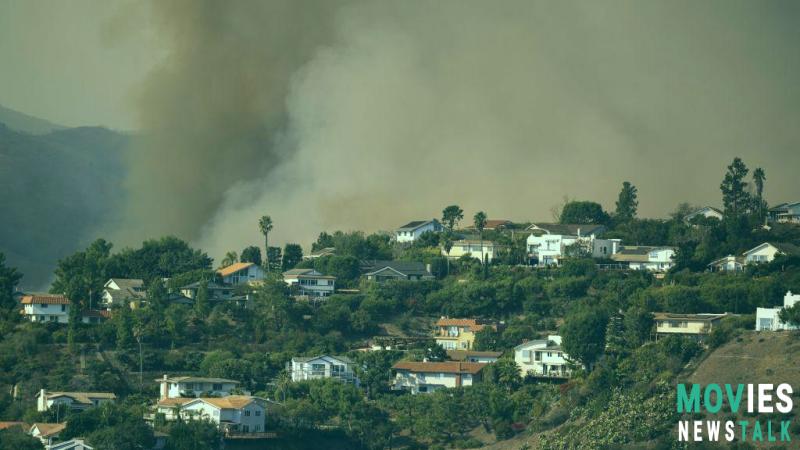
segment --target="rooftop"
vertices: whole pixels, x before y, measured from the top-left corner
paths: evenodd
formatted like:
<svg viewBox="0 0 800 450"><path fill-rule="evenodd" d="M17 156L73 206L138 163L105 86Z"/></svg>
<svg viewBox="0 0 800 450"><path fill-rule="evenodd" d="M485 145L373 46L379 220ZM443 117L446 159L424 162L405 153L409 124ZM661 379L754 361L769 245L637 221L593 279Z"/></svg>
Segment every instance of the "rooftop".
<svg viewBox="0 0 800 450"><path fill-rule="evenodd" d="M238 262L231 265L222 268L217 270L217 272L220 276L224 277L248 268L256 264L249 262Z"/></svg>
<svg viewBox="0 0 800 450"><path fill-rule="evenodd" d="M420 362L402 361L395 364L391 369L398 370L407 370L412 372L433 373L473 374L479 373L482 369L488 365L487 363L478 363L451 361L445 362Z"/></svg>
<svg viewBox="0 0 800 450"><path fill-rule="evenodd" d="M117 396L113 393L101 392L64 392L59 391L55 392L45 392L46 398L65 397L71 397L75 402L87 404L93 404L92 399L102 399L115 400Z"/></svg>
<svg viewBox="0 0 800 450"><path fill-rule="evenodd" d="M70 301L63 295L49 294L36 294L32 295L26 295L22 297L21 302L23 304L60 304L69 305Z"/></svg>
<svg viewBox="0 0 800 450"><path fill-rule="evenodd" d="M447 354L449 358L455 361L464 361L471 357L498 358L502 355L502 352L486 351L460 350L447 350Z"/></svg>
<svg viewBox="0 0 800 450"><path fill-rule="evenodd" d="M241 382L234 380L222 378L208 377L180 376L176 376L174 377L168 377L154 380L157 382L165 381L173 383L231 383L238 384Z"/></svg>
<svg viewBox="0 0 800 450"><path fill-rule="evenodd" d="M710 313L690 314L684 314L660 312L654 312L654 320L679 320L702 321L714 321L726 317L727 313L719 314Z"/></svg>
<svg viewBox="0 0 800 450"><path fill-rule="evenodd" d="M549 223L533 223L528 228L528 230L534 232L539 231L547 234L558 235L579 235L587 236L593 234L598 234L602 232L607 228L603 225L593 224L571 224Z"/></svg>
<svg viewBox="0 0 800 450"><path fill-rule="evenodd" d="M427 220L413 221L406 224L398 228L398 231L413 230L414 230L423 226L429 223L435 222L437 223L439 222L434 219L430 220Z"/></svg>
<svg viewBox="0 0 800 450"><path fill-rule="evenodd" d="M361 268L368 275L386 268L392 269L405 275L421 275L419 276L431 275L424 263L417 261L397 261L377 260L363 261Z"/></svg>

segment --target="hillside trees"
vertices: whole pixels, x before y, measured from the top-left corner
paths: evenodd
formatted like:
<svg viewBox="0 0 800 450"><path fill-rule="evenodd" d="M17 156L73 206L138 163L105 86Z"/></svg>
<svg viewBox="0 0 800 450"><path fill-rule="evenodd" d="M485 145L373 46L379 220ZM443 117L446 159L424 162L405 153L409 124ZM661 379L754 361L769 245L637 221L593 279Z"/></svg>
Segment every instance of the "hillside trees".
<svg viewBox="0 0 800 450"><path fill-rule="evenodd" d="M78 311L98 304L103 287L108 277L107 270L112 244L102 239L98 239L89 245L86 250L77 252L59 261L55 273L55 280L50 289L52 293L65 295L72 302L73 308Z"/></svg>
<svg viewBox="0 0 800 450"><path fill-rule="evenodd" d="M155 278L170 278L180 274L198 270L212 270L212 260L207 254L199 250L191 248L185 241L173 236L168 236L157 239L145 240L139 249L133 249L127 248L109 258L106 267L106 279L113 277L142 279L148 282Z"/></svg>
<svg viewBox="0 0 800 450"><path fill-rule="evenodd" d="M302 261L303 255L302 247L298 244L292 243L286 243L283 252L282 266L282 270L285 271L293 268Z"/></svg>
<svg viewBox="0 0 800 450"><path fill-rule="evenodd" d="M13 294L16 286L22 278L22 275L15 268L7 266L5 256L1 251L0 253L0 307L4 310L16 307L16 302L14 301Z"/></svg>
<svg viewBox="0 0 800 450"><path fill-rule="evenodd" d="M260 266L262 262L261 252L259 247L255 246L249 246L242 250L240 257L240 262L251 262L255 264Z"/></svg>
<svg viewBox="0 0 800 450"><path fill-rule="evenodd" d="M463 211L458 205L451 205L444 208L442 212L442 222L446 227L451 233L460 220L464 218Z"/></svg>
<svg viewBox="0 0 800 450"><path fill-rule="evenodd" d="M744 180L749 171L744 162L737 156L727 168L727 171L720 186L722 193L726 217L737 217L745 213L750 205L750 196L747 190L748 182Z"/></svg>
<svg viewBox="0 0 800 450"><path fill-rule="evenodd" d="M587 201L570 201L564 205L559 217L559 222L563 224L607 224L610 218L608 214L603 210L601 205L595 202Z"/></svg>
<svg viewBox="0 0 800 450"><path fill-rule="evenodd" d="M637 188L627 181L625 181L619 194L616 204L616 209L614 218L617 223L624 223L628 222L636 217L638 205L638 192Z"/></svg>
<svg viewBox="0 0 800 450"><path fill-rule="evenodd" d="M604 311L598 308L587 308L582 308L566 317L564 324L559 330L562 337L562 344L564 351L589 370L603 353L605 345L608 316Z"/></svg>

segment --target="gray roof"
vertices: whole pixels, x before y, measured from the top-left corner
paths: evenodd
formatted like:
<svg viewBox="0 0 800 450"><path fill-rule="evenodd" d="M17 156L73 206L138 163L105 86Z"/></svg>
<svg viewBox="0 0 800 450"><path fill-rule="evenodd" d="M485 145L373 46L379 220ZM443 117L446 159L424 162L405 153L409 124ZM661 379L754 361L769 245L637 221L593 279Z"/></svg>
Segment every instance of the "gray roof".
<svg viewBox="0 0 800 450"><path fill-rule="evenodd" d="M432 276L424 263L417 261L401 261L379 260L369 260L363 262L361 267L362 271L367 272L364 274L369 275L379 271L385 268L390 268L407 276Z"/></svg>
<svg viewBox="0 0 800 450"><path fill-rule="evenodd" d="M413 221L406 224L398 228L399 231L406 230L414 230L434 221L436 225L439 222L435 219L431 220Z"/></svg>
<svg viewBox="0 0 800 450"><path fill-rule="evenodd" d="M624 255L647 255L652 251L664 249L670 249L674 250L674 247L662 246L624 246L619 249L617 254Z"/></svg>
<svg viewBox="0 0 800 450"><path fill-rule="evenodd" d="M130 288L133 289L141 289L144 287L144 283L142 279L135 279L115 278L111 278L108 282L112 281L122 289Z"/></svg>
<svg viewBox="0 0 800 450"><path fill-rule="evenodd" d="M234 290L234 288L229 286L219 284L210 280L206 285L208 290ZM198 281L181 287L180 289L199 289L202 283Z"/></svg>
<svg viewBox="0 0 800 450"><path fill-rule="evenodd" d="M789 243L770 243L774 246L780 251L785 254L790 255L800 255L800 248L796 245Z"/></svg>
<svg viewBox="0 0 800 450"><path fill-rule="evenodd" d="M294 357L291 359L295 362L306 362L317 359L327 357L339 360L345 363L349 364L353 364L354 362L353 360L346 356L321 355L320 355L316 356L308 357Z"/></svg>
<svg viewBox="0 0 800 450"><path fill-rule="evenodd" d="M223 378L207 377L181 376L174 377L167 377L166 381L176 383L215 383L240 384L240 382L235 380L227 379ZM159 382L164 381L163 379L156 379L155 381Z"/></svg>
<svg viewBox="0 0 800 450"><path fill-rule="evenodd" d="M578 235L579 230L581 235L586 236L593 234L599 234L605 231L606 229L605 225L591 224L570 224L548 223L533 223L528 229L535 232L539 229L544 230L547 234L558 235Z"/></svg>

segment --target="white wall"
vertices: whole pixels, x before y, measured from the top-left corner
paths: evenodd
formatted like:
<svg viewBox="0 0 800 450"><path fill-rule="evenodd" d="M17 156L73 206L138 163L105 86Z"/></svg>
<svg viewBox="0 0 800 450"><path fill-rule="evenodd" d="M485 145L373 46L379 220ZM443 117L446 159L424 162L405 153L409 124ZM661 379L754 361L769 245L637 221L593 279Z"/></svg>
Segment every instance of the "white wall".
<svg viewBox="0 0 800 450"><path fill-rule="evenodd" d="M70 305L52 304L28 304L24 305L24 313L30 321L37 322L48 322L67 323L69 316L69 309Z"/></svg>

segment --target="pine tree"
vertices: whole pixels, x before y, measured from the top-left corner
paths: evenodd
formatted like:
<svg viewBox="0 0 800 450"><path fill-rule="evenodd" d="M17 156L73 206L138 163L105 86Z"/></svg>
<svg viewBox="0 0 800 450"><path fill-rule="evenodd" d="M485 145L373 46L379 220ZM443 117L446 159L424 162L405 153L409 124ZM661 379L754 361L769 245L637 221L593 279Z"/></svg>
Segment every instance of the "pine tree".
<svg viewBox="0 0 800 450"><path fill-rule="evenodd" d="M749 184L745 179L749 170L741 159L736 157L728 168L720 187L722 193L725 210L725 215L731 217L737 217L742 215L747 212L747 208L750 204L750 196L747 190Z"/></svg>
<svg viewBox="0 0 800 450"><path fill-rule="evenodd" d="M638 192L637 188L629 182L625 181L619 194L616 206L615 219L620 223L630 222L637 215L638 201L637 196Z"/></svg>

